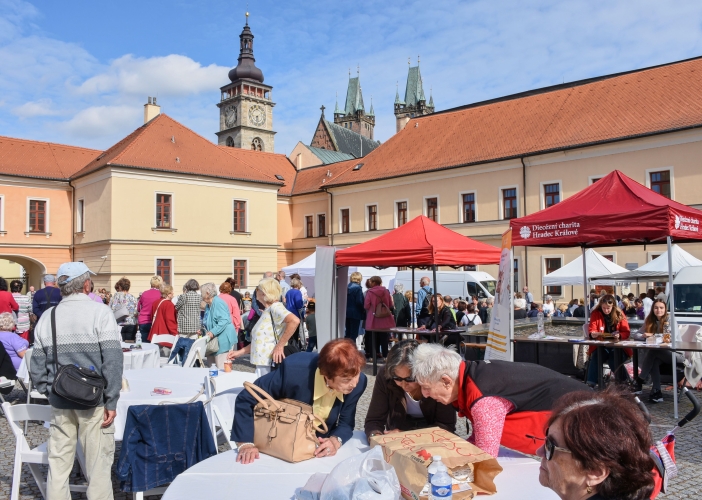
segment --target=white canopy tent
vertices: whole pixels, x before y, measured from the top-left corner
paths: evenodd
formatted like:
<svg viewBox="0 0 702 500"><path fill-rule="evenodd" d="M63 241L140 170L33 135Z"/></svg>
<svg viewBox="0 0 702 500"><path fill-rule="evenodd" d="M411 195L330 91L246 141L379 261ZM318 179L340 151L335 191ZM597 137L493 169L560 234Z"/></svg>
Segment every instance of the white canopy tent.
<svg viewBox="0 0 702 500"><path fill-rule="evenodd" d="M555 286L582 285L584 281L583 274L583 256L581 255L561 268L544 276L542 282L543 286ZM619 273L623 273L628 270L607 259L592 248L586 250L586 260L588 281L592 282L595 278ZM615 284L614 280L598 280L599 284L611 285Z"/></svg>
<svg viewBox="0 0 702 500"><path fill-rule="evenodd" d="M315 297L315 280L317 256L317 252L315 252L300 261L282 269L286 274L286 281L290 281L289 276L295 273L299 274L310 298ZM393 293L393 288L397 271L397 267L393 267L382 269L378 269L371 267L349 267L348 274L358 271L364 276L361 284L365 292L365 280L373 276L380 276L384 286Z"/></svg>
<svg viewBox="0 0 702 500"><path fill-rule="evenodd" d="M606 277L594 278L599 283L604 283L603 279L616 281L618 283L625 282L668 281L669 277L668 260L668 252L664 251L661 255L647 263L632 271L628 271L620 273L613 273ZM672 245L672 275L677 274L683 267L692 266L702 266L702 260L697 259L678 245Z"/></svg>

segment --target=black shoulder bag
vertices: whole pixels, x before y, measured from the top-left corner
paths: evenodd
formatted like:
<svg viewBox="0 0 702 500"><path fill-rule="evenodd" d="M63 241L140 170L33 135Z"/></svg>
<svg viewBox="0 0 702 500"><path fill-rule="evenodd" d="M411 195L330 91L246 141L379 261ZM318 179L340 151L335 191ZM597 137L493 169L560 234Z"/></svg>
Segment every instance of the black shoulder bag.
<svg viewBox="0 0 702 500"><path fill-rule="evenodd" d="M94 370L83 368L73 364L63 366L59 366L57 358L56 319L55 321L56 306L51 311L51 323L53 347L53 353L55 374L52 386L52 391L63 398L78 404L89 407L95 407L99 405L103 402L103 395L105 384L103 377Z"/></svg>

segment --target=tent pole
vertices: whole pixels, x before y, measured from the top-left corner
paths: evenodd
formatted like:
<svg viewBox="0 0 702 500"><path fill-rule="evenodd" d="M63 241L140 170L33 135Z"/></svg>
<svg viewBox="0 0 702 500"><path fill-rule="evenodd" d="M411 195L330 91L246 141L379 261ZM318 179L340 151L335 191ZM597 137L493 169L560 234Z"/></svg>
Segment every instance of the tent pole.
<svg viewBox="0 0 702 500"><path fill-rule="evenodd" d="M587 331L589 322L589 302L588 279L587 271L586 254L586 247L582 245L583 269L583 282L584 292L585 314L585 328L583 329L584 335L587 339L587 335L585 332Z"/></svg>
<svg viewBox="0 0 702 500"><path fill-rule="evenodd" d="M438 291L437 289L436 274L437 266L433 264L432 269L433 273L434 291L433 297L435 322L437 335L436 336L437 344L439 337L438 333L439 329L438 317L439 319L438 310L437 295Z"/></svg>
<svg viewBox="0 0 702 500"><path fill-rule="evenodd" d="M676 358L675 347L676 349L676 339L678 332L675 314L673 276L672 249L672 240L669 235L667 239L668 265L669 292L668 296L669 312L671 333L672 353L671 351L672 361L673 391L674 399L674 418L678 419L678 396L677 381Z"/></svg>
<svg viewBox="0 0 702 500"><path fill-rule="evenodd" d="M411 324L411 328L415 328L419 326L416 322L416 314L417 316L416 310L415 287L415 267L411 265L411 288L412 294L411 298L412 302L412 308L410 316ZM411 319L415 317L415 320Z"/></svg>

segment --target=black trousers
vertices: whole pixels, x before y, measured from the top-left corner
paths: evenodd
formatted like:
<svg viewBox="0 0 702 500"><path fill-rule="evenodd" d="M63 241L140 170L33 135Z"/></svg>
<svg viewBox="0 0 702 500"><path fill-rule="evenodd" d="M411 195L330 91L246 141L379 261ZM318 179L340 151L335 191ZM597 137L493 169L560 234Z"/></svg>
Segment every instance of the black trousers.
<svg viewBox="0 0 702 500"><path fill-rule="evenodd" d="M389 333L385 332L376 332L376 348L383 357L387 357L389 348ZM372 349L372 335L370 331L366 331L364 338L364 345L366 357L372 357L373 354Z"/></svg>
<svg viewBox="0 0 702 500"><path fill-rule="evenodd" d="M137 325L123 325L121 331L123 341L134 341L136 336Z"/></svg>

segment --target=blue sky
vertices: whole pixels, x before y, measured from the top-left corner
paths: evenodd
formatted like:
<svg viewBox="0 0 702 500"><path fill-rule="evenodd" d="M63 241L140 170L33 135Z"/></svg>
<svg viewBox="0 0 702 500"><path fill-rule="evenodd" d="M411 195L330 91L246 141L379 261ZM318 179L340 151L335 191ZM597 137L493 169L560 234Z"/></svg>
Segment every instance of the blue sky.
<svg viewBox="0 0 702 500"><path fill-rule="evenodd" d="M255 38L255 56L268 84L273 86L276 152L288 154L299 140L309 144L323 104L333 111L336 91L344 102L349 67L354 75L359 65L364 101L369 108L372 95L376 116L376 139L385 140L396 131L392 109L397 81L403 96L409 56L414 64L421 55L421 70L427 94L431 86L437 109L444 109L539 87L659 64L702 55L702 1L627 0L589 1L446 0L422 1L249 1L250 22ZM214 142L218 119L219 87L227 83L227 71L237 63L238 41L248 3L240 0L86 2L78 0L44 1L0 0L0 135L102 148L107 148L142 124L146 96L157 95L163 111Z"/></svg>

